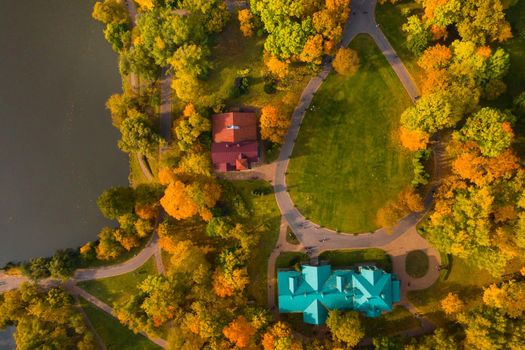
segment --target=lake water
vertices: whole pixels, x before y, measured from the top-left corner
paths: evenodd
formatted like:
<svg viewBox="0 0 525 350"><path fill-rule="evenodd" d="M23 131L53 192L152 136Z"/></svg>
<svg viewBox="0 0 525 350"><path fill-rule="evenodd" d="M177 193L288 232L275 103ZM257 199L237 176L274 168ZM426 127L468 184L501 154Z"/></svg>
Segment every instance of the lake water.
<svg viewBox="0 0 525 350"><path fill-rule="evenodd" d="M16 347L16 345L13 338L13 334L15 330L15 327L9 327L5 330L0 330L0 349L5 350L14 350Z"/></svg>
<svg viewBox="0 0 525 350"><path fill-rule="evenodd" d="M9 261L51 254L58 248L74 247L95 239L100 228L108 222L100 215L96 203L97 196L108 187L127 184L128 168L127 158L117 147L118 131L112 127L109 115L104 106L106 99L112 94L121 90L116 56L103 38L102 26L90 18L93 0L0 0L0 267Z"/></svg>

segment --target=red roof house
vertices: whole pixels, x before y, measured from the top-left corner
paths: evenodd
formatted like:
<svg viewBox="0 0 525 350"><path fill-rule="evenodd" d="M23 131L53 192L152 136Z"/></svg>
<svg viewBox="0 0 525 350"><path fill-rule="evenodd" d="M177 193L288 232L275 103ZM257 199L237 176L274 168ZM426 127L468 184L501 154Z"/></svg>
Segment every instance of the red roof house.
<svg viewBox="0 0 525 350"><path fill-rule="evenodd" d="M215 170L221 172L236 170L245 170L250 168L252 163L258 162L259 154L259 145L257 139L257 133L256 129L257 121L255 113L237 112L226 113L212 115L213 129L212 159Z"/></svg>

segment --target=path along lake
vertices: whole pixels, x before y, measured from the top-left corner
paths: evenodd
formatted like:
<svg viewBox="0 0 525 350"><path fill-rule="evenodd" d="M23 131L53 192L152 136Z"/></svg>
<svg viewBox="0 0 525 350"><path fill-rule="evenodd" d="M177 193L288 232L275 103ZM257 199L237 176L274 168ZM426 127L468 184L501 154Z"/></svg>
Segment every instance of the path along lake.
<svg viewBox="0 0 525 350"><path fill-rule="evenodd" d="M0 0L0 263L0 267L9 261L18 261L32 257L52 255L56 249L78 246L90 240L94 240L101 227L108 223L98 211L96 200L100 193L108 187L127 184L128 168L127 156L117 148L118 131L112 127L110 117L104 106L106 99L112 94L121 91L117 57L104 39L101 25L90 18L94 0Z"/></svg>

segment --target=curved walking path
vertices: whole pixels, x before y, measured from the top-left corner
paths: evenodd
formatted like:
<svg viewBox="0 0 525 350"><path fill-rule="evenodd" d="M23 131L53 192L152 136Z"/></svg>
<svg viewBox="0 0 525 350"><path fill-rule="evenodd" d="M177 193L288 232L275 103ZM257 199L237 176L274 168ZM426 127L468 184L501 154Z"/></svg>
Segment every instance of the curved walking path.
<svg viewBox="0 0 525 350"><path fill-rule="evenodd" d="M425 210L419 213L412 213L399 221L397 225L389 232L383 228L372 232L355 235L337 232L320 226L306 219L296 208L287 190L286 175L288 165L305 113L318 89L331 71L331 63L325 63L318 74L312 78L304 90L292 115L291 125L285 138L276 166L274 181L274 189L277 203L284 219L301 243L301 247L286 245L286 227L281 230L278 243L270 257L268 267L268 302L271 309L275 310L275 260L281 252L292 250L300 251L306 247L314 247L311 257L317 257L320 253L330 250L378 248L387 252L392 258L394 272L401 281L401 304L414 314L418 311L408 302L407 291L418 290L429 288L439 277L438 267L441 263L440 253L416 232L416 226L432 203L432 194L440 178L439 170L444 151L441 144L437 143L433 148L436 172L430 191L424 200ZM410 98L415 102L419 95L419 91L405 67L375 21L375 12L376 0L353 0L351 4L351 13L343 34L342 46L346 47L357 35L362 33L370 35L384 55L397 75ZM406 273L405 266L406 254L413 250L423 250L429 256L429 270L423 278L412 278ZM423 331L419 328L418 332L427 332L433 330L433 324L421 318Z"/></svg>

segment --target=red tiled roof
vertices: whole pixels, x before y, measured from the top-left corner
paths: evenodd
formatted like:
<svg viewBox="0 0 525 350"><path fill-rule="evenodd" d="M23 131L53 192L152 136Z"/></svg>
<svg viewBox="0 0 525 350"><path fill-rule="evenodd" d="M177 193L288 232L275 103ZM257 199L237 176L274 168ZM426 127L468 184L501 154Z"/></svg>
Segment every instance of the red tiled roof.
<svg viewBox="0 0 525 350"><path fill-rule="evenodd" d="M244 141L246 142L234 143L212 143L212 160L215 170L222 172L232 170L244 170L236 168L239 159L243 165L245 161L246 169L250 167L250 164L258 161L258 141Z"/></svg>
<svg viewBox="0 0 525 350"><path fill-rule="evenodd" d="M249 169L249 167L248 160L244 158L240 158L236 159L236 170L241 171L241 170L245 170Z"/></svg>
<svg viewBox="0 0 525 350"><path fill-rule="evenodd" d="M228 113L216 114L212 116L213 126L213 142L218 143L224 142L235 143L246 141L253 141L257 140L256 126L257 122L255 113L251 112L230 112Z"/></svg>

